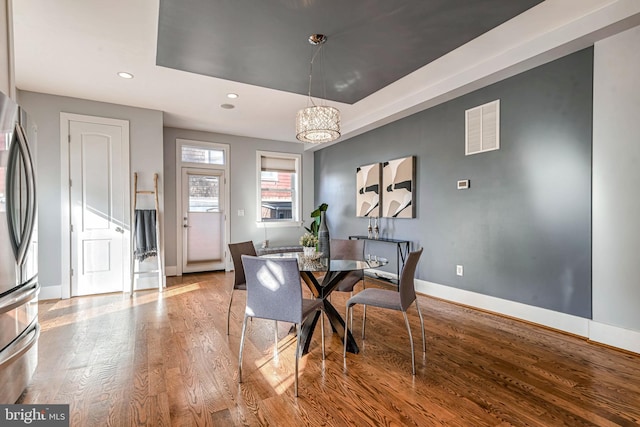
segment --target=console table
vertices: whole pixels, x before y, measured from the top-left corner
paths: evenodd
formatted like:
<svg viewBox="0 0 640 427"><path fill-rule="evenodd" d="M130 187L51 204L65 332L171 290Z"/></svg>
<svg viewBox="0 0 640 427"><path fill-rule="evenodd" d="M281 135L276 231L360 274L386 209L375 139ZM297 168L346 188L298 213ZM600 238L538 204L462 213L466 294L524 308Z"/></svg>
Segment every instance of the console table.
<svg viewBox="0 0 640 427"><path fill-rule="evenodd" d="M365 240L385 243L392 244L396 245L397 251L397 258L396 262L397 272L397 280L399 283L401 272L410 251L411 242L407 240L392 239L386 238L379 238L369 237L365 235L351 235L348 239L357 240Z"/></svg>

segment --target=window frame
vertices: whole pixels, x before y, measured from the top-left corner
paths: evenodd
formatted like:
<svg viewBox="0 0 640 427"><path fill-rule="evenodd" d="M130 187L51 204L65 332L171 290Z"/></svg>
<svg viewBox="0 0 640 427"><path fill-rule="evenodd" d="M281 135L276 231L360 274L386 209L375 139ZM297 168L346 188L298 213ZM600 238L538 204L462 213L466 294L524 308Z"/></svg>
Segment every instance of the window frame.
<svg viewBox="0 0 640 427"><path fill-rule="evenodd" d="M176 163L183 167L202 168L207 169L228 170L229 158L228 160L229 152L229 148L228 144L224 144L213 142L190 140L178 138L176 140ZM185 161L182 160L182 153L183 147L192 147L201 148L205 150L215 150L223 152L223 161L221 164L215 163L191 162Z"/></svg>
<svg viewBox="0 0 640 427"><path fill-rule="evenodd" d="M279 152L266 151L256 150L256 223L259 228L296 227L302 226L301 218L302 206L302 154ZM293 160L295 164L295 179L291 181L293 185L294 199L292 203L292 218L279 220L265 221L262 220L262 182L261 174L262 170L262 157Z"/></svg>

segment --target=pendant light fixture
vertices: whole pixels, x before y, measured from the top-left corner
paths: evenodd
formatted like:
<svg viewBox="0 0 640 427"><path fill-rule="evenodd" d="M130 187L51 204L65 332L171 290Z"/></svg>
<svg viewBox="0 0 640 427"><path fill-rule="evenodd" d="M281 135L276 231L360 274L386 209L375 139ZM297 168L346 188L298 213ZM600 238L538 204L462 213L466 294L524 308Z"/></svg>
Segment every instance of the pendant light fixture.
<svg viewBox="0 0 640 427"><path fill-rule="evenodd" d="M299 110L296 116L296 137L300 142L321 143L333 141L340 137L340 113L336 108L324 105L316 105L311 96L313 65L316 56L321 52L323 45L327 39L326 35L318 34L314 34L309 37L309 43L317 47L316 51L312 57L310 64L308 98L308 103L306 108ZM323 92L324 90L324 80L323 82ZM326 98L326 93L322 95Z"/></svg>

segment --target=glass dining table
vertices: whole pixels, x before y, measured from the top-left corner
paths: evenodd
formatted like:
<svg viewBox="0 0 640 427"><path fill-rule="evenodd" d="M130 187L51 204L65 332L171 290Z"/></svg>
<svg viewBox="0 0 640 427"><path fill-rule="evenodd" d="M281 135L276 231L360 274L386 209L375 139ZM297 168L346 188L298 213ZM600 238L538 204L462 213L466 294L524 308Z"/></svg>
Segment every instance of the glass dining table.
<svg viewBox="0 0 640 427"><path fill-rule="evenodd" d="M308 287L315 298L323 300L324 310L334 332L343 340L345 331L345 322L328 297L333 292L340 282L349 272L354 271L380 267L387 264L386 259L365 260L330 260L325 257L307 257L301 252L287 252L283 253L263 255L263 257L274 258L297 258L301 277ZM320 316L319 312L310 317L301 325L300 337L302 345L300 345L301 355L306 354L308 351L313 332ZM350 331L347 330L347 352L358 353L359 349ZM325 273L320 278L318 273Z"/></svg>

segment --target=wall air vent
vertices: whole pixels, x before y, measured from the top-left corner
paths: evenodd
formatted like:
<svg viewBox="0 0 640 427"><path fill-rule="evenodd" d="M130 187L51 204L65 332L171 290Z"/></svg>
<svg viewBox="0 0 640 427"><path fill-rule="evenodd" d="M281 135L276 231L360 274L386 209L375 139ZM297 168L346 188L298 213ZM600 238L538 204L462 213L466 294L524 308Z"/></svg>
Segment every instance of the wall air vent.
<svg viewBox="0 0 640 427"><path fill-rule="evenodd" d="M499 120L500 106L499 99L465 111L465 136L465 155L475 154L499 149L499 136L500 124Z"/></svg>

